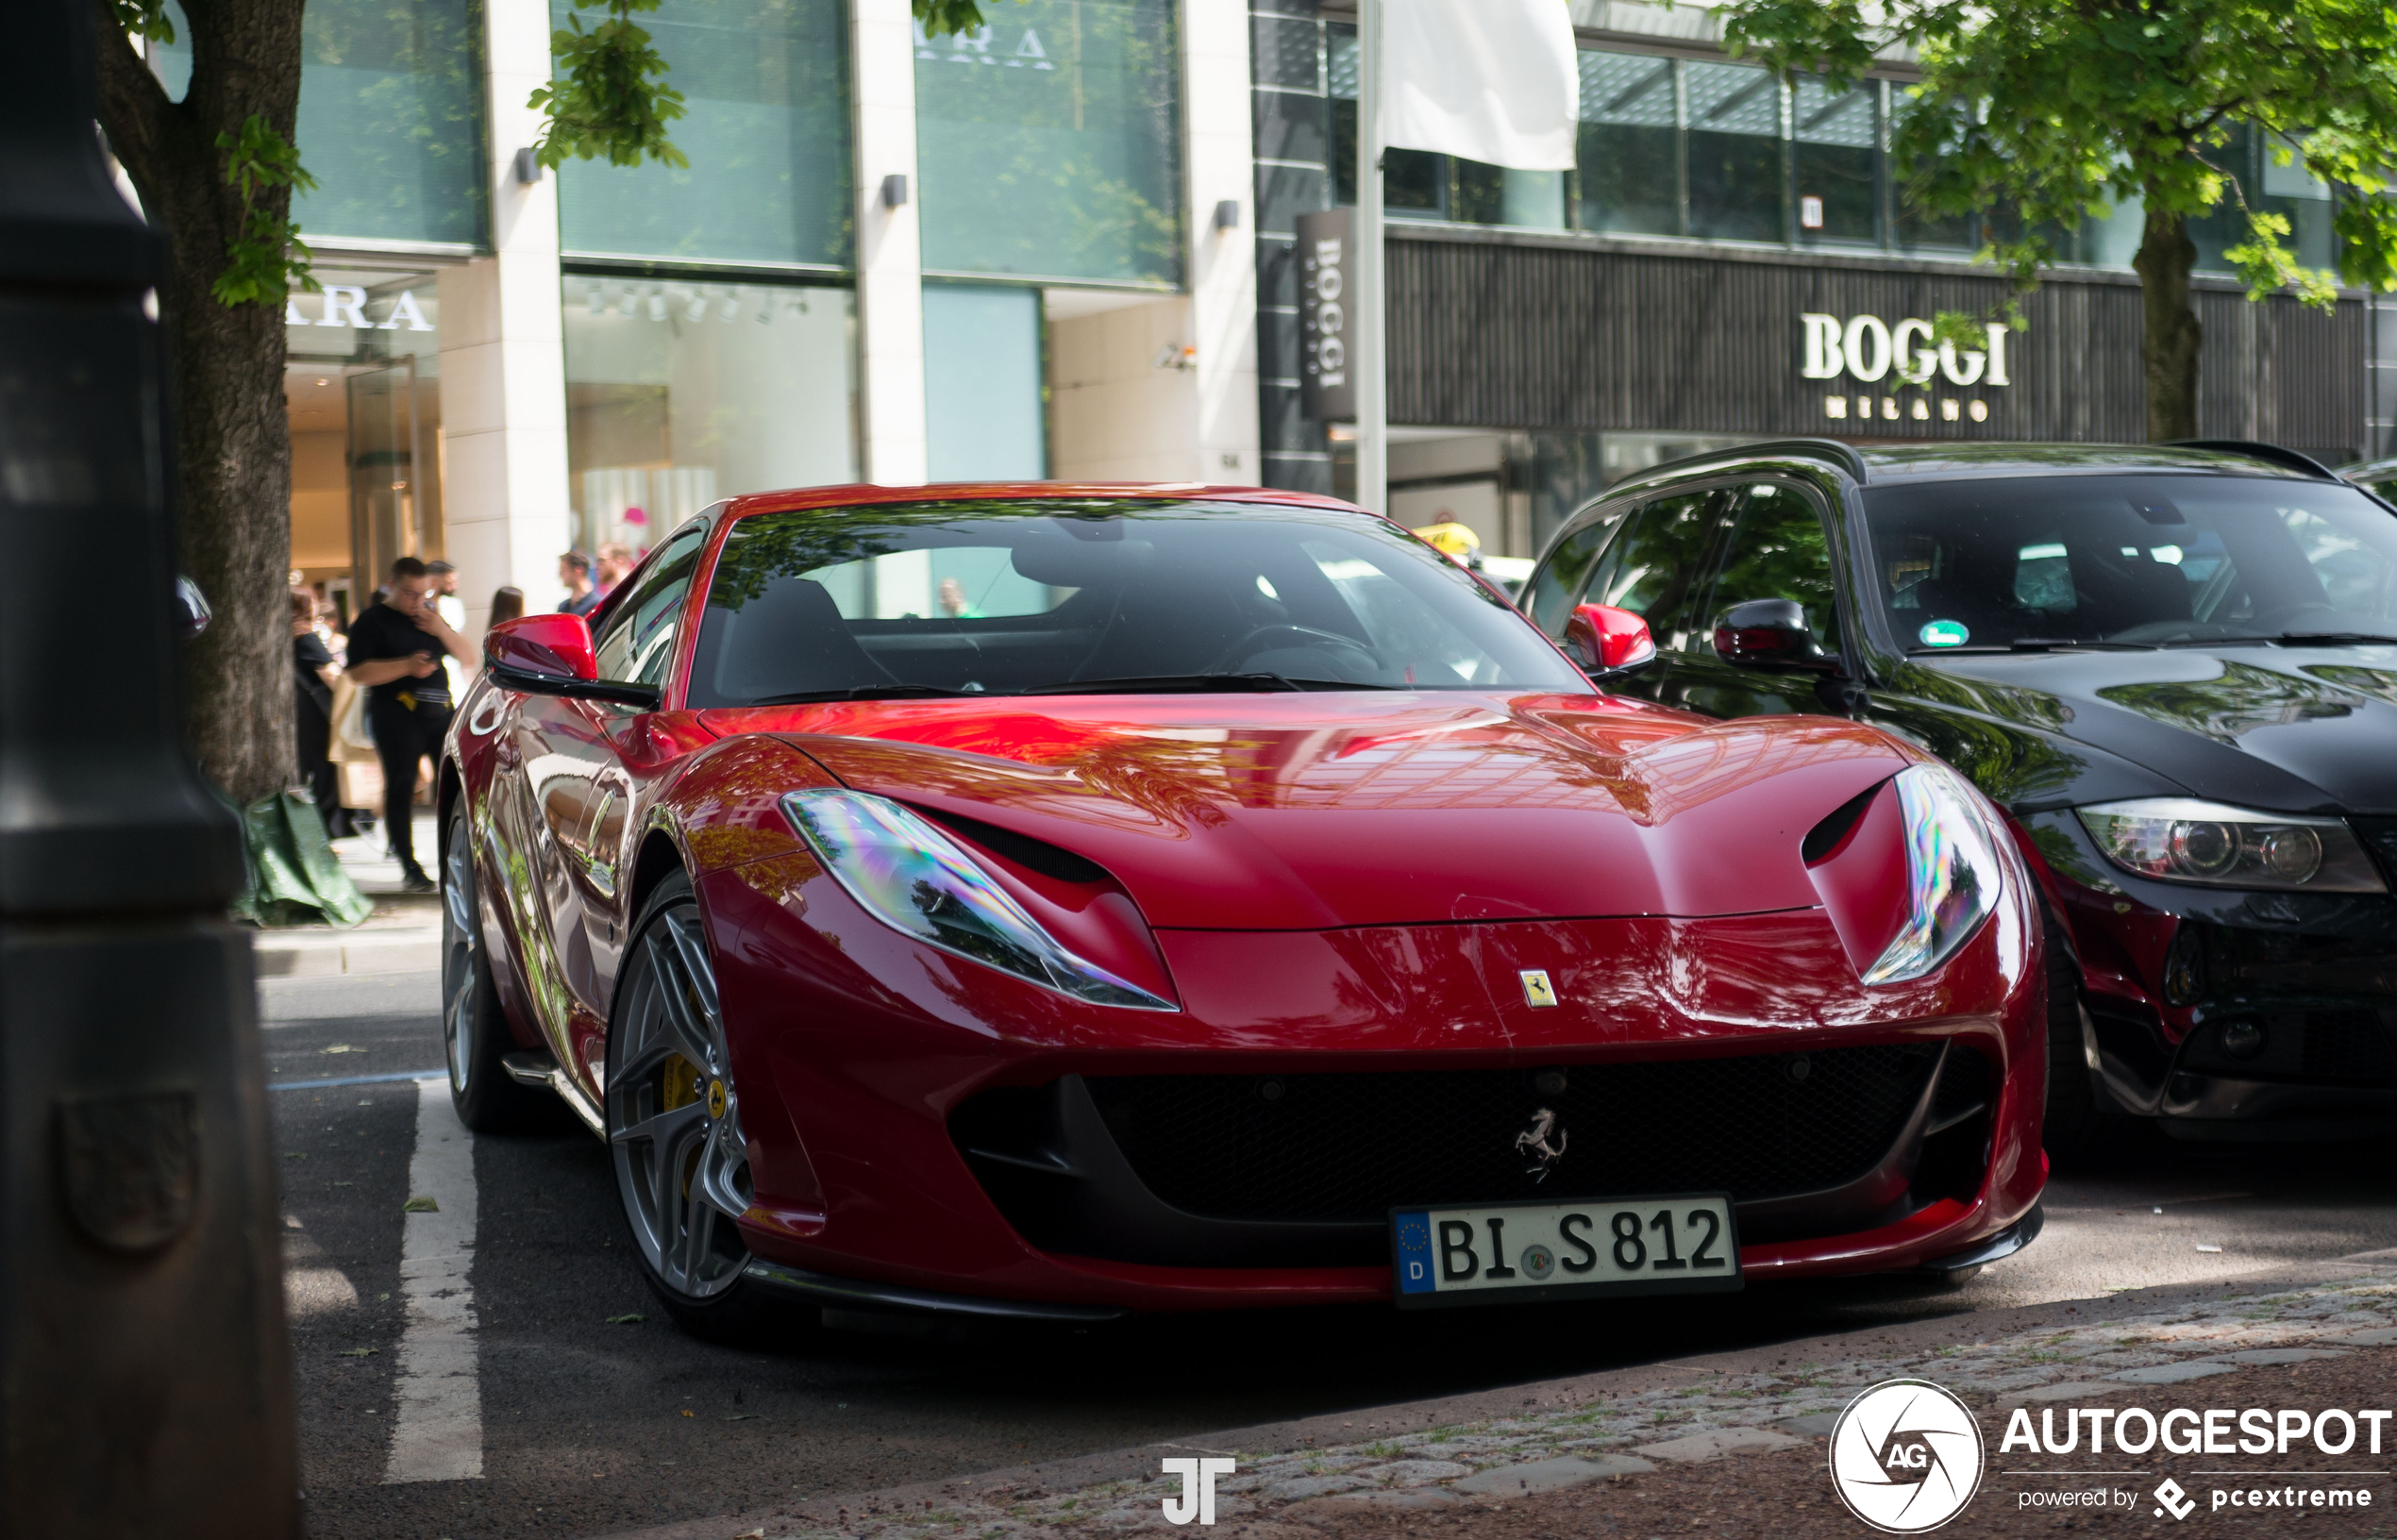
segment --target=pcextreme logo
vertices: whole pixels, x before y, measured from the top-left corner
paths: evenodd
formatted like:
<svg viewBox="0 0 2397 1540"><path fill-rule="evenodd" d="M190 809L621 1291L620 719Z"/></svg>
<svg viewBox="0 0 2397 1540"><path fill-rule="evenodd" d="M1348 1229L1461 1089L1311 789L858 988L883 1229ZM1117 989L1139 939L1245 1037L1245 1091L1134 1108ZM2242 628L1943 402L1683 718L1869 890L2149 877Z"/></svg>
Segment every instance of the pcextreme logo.
<svg viewBox="0 0 2397 1540"><path fill-rule="evenodd" d="M1194 1516L1202 1527L1215 1524L1215 1479L1232 1474L1236 1462L1231 1458L1168 1458L1161 1461L1165 1475L1182 1478L1182 1493L1163 1500L1163 1515L1171 1525L1190 1524Z"/></svg>
<svg viewBox="0 0 2397 1540"><path fill-rule="evenodd" d="M1885 1381L1861 1392L1841 1413L1830 1439L1829 1467L1835 1492L1855 1517L1884 1533L1913 1534L1935 1530L1959 1514L1977 1491L1984 1469L1984 1442L1974 1414L1953 1394L1931 1381L1908 1379Z"/></svg>

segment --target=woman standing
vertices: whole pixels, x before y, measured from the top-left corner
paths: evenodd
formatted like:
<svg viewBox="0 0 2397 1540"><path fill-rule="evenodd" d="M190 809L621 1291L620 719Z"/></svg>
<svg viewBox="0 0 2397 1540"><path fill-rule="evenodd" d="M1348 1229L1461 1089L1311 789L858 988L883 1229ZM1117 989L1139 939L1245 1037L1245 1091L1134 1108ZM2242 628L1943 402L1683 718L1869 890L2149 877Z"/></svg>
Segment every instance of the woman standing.
<svg viewBox="0 0 2397 1540"><path fill-rule="evenodd" d="M295 681L295 730L297 765L331 838L349 834L346 817L339 806L337 776L330 755L332 683L340 672L319 628L315 595L305 588L293 590L290 597Z"/></svg>

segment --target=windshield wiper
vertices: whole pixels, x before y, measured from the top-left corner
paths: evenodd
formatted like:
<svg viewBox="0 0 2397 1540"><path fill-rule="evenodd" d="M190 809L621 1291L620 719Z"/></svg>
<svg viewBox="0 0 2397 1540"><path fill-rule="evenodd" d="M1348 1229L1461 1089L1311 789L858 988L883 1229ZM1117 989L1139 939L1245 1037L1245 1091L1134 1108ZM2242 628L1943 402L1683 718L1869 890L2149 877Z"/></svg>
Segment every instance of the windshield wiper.
<svg viewBox="0 0 2397 1540"><path fill-rule="evenodd" d="M1946 646L1916 646L1908 649L1909 655L1933 656L1945 654L1995 655L2041 652L2063 649L2130 650L2154 650L2158 644L2089 639L2021 638L2007 643Z"/></svg>
<svg viewBox="0 0 2397 1540"><path fill-rule="evenodd" d="M893 684L836 690L799 692L763 697L746 703L754 706L930 697L979 696L989 692L958 690L925 685Z"/></svg>
<svg viewBox="0 0 2397 1540"><path fill-rule="evenodd" d="M1132 693L1296 692L1305 685L1272 672L1141 676L1072 681L1035 687L1016 693L1032 695L1120 694Z"/></svg>
<svg viewBox="0 0 2397 1540"><path fill-rule="evenodd" d="M2284 645L2364 644L2397 644L2397 637L2350 631L2309 633L2283 633L2270 640Z"/></svg>

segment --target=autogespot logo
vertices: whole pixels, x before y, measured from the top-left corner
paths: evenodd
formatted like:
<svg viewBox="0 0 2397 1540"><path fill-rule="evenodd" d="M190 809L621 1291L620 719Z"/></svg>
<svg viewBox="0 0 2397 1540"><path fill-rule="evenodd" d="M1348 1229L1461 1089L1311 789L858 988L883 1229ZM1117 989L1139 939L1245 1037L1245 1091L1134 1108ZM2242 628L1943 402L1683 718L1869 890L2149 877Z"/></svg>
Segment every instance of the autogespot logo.
<svg viewBox="0 0 2397 1540"><path fill-rule="evenodd" d="M1894 1380L1872 1386L1852 1400L1840 1415L1831 1437L1829 1465L1835 1488L1849 1510L1868 1525L1889 1533L1911 1534L1936 1529L1963 1511L1978 1488L1985 1465L1982 1433L1970 1411L1953 1394L1925 1380Z"/></svg>

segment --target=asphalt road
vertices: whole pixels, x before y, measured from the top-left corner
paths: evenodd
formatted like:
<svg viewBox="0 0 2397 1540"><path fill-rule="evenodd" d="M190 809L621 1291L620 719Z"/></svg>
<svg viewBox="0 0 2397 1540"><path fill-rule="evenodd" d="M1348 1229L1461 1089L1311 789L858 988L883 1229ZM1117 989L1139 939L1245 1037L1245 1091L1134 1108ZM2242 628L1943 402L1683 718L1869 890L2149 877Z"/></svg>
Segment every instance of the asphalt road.
<svg viewBox="0 0 2397 1540"><path fill-rule="evenodd" d="M400 1254L420 1093L405 1080L274 1091L310 1533L375 1540L531 1534L598 1535L677 1520L771 1510L778 1500L898 1484L1249 1424L1971 1310L2046 1302L2397 1247L2397 1147L2196 1147L2134 1139L2101 1170L2051 1183L2046 1231L2034 1247L1958 1289L1889 1279L1784 1284L1702 1300L1411 1314L1356 1309L1149 1319L1093 1328L927 1328L864 1319L745 1351L683 1338L646 1295L629 1252L602 1147L562 1119L556 1134L473 1142L478 1224L471 1270L482 1472L479 1479L389 1482L405 1297ZM263 987L270 1080L279 1084L434 1071L440 1063L435 974L270 980Z"/></svg>

